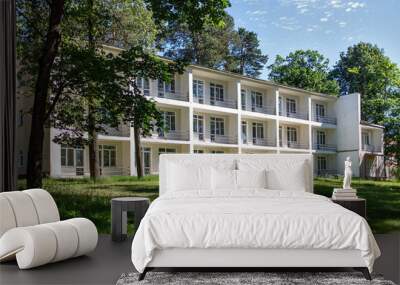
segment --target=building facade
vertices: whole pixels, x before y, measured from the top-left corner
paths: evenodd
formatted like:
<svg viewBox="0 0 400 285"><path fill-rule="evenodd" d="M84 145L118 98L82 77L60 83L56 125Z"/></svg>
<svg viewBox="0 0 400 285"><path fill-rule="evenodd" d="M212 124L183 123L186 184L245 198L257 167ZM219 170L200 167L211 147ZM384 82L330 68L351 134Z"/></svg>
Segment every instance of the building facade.
<svg viewBox="0 0 400 285"><path fill-rule="evenodd" d="M334 175L343 173L343 163L346 157L350 156L353 162L353 175L365 177L384 177L383 142L383 127L362 122L360 118L360 94L352 94L338 97L311 92L274 83L198 66L189 66L183 75L177 74L171 83L138 77L137 82L144 94L155 101L164 118L165 130L142 138L142 156L145 174L158 174L159 154L165 153L309 153L314 155L314 175ZM126 124L114 129L108 128L107 133L98 135L98 150L101 175L136 175L134 148L133 129ZM56 144L52 140L60 131L50 127L46 133L46 140L44 148L44 171L53 177L71 177L89 175L89 159L87 150ZM25 112L26 100L19 97L18 101L20 121L18 132L19 146L17 150L20 175L25 174L26 165L29 117Z"/></svg>

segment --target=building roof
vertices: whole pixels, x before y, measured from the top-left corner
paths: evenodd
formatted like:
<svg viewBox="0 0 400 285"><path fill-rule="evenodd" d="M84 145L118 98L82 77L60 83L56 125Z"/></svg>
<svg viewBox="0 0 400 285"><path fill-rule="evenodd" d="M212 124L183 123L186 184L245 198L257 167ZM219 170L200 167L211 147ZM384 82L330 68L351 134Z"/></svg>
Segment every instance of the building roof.
<svg viewBox="0 0 400 285"><path fill-rule="evenodd" d="M189 64L189 67L200 69L202 70L216 73L233 77L239 79L247 80L266 85L278 88L281 88L299 92L306 93L310 95L334 99L338 96L333 95L316 92L303 89L283 84L277 83L273 81L269 80L255 78L248 76L228 71L220 70L213 68L203 66L196 64ZM123 49L114 46L102 45L107 49L111 49L117 51L122 51ZM169 58L157 55L161 58L167 61L173 61Z"/></svg>
<svg viewBox="0 0 400 285"><path fill-rule="evenodd" d="M363 120L361 120L360 123L362 125L375 128L384 129L384 126L376 124L371 123Z"/></svg>

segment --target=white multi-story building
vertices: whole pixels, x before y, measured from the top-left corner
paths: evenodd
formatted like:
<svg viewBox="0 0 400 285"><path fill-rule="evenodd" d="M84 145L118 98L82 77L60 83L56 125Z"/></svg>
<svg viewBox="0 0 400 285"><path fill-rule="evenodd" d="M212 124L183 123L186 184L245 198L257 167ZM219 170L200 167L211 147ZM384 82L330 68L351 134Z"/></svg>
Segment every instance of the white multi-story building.
<svg viewBox="0 0 400 285"><path fill-rule="evenodd" d="M312 153L314 158L314 171L316 175L337 174L343 173L343 163L346 157L350 156L353 162L353 176L373 177L384 175L383 149L383 130L381 126L365 123L360 120L360 95L356 93L338 97L307 91L262 80L199 66L190 65L183 74L177 74L171 83L140 78L136 80L145 95L154 100L164 115L166 130L141 139L144 170L146 174L157 174L160 153ZM116 129L108 129L107 134L98 136L100 169L102 175L136 175L133 132L133 128L123 125ZM44 149L44 170L54 177L65 177L89 175L89 151L56 144L52 140L59 130L50 127L46 133L46 139ZM19 96L20 117L18 157L20 174L25 174L29 121L24 117L26 104L23 96Z"/></svg>

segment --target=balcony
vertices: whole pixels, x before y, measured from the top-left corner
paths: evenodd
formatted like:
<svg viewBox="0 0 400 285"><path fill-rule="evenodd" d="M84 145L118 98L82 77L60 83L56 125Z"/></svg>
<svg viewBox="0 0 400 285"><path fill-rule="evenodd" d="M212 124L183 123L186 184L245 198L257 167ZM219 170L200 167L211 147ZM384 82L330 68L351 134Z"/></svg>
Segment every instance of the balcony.
<svg viewBox="0 0 400 285"><path fill-rule="evenodd" d="M279 112L280 117L281 116L284 116L289 118L293 118L305 120L308 120L308 115L307 113L291 112L284 112L286 113Z"/></svg>
<svg viewBox="0 0 400 285"><path fill-rule="evenodd" d="M153 138L169 140L176 140L185 141L189 140L189 132L187 131L160 131L158 132L153 134Z"/></svg>
<svg viewBox="0 0 400 285"><path fill-rule="evenodd" d="M213 143L230 144L237 144L237 137L232 136L222 135L211 134L210 137L210 141Z"/></svg>
<svg viewBox="0 0 400 285"><path fill-rule="evenodd" d="M264 146L275 147L276 145L276 140L270 139L254 138L252 138L252 141L253 145L260 146Z"/></svg>
<svg viewBox="0 0 400 285"><path fill-rule="evenodd" d="M275 115L275 108L271 106L264 106L260 107L254 106L246 106L242 105L242 110L254 112L260 113L264 114Z"/></svg>
<svg viewBox="0 0 400 285"><path fill-rule="evenodd" d="M317 143L313 144L313 150L329 151L336 152L337 148L336 149L336 145L332 144L320 144Z"/></svg>
<svg viewBox="0 0 400 285"><path fill-rule="evenodd" d="M374 145L364 144L362 146L362 150L366 152L372 152L370 153L377 152L381 152L381 148L378 147Z"/></svg>
<svg viewBox="0 0 400 285"><path fill-rule="evenodd" d="M227 108L236 109L237 107L237 101L235 100L230 100L226 99L222 101L216 100L204 100L204 98L194 97L193 100L195 103L211 105L211 106L215 106Z"/></svg>
<svg viewBox="0 0 400 285"><path fill-rule="evenodd" d="M163 98L175 100L184 101L188 102L189 100L189 98L187 94L184 94L179 92L173 91L175 92L168 92L159 90L156 97L161 98Z"/></svg>
<svg viewBox="0 0 400 285"><path fill-rule="evenodd" d="M336 125L337 119L333 117L321 116L314 115L312 119L313 121L322 123L331 124L332 124Z"/></svg>
<svg viewBox="0 0 400 285"><path fill-rule="evenodd" d="M99 133L106 136L125 137L129 137L130 135L130 128L126 125L121 125L117 127L116 128L105 125L102 126L102 127L104 131Z"/></svg>
<svg viewBox="0 0 400 285"><path fill-rule="evenodd" d="M280 145L282 147L286 147L296 149L309 149L308 144L295 142L291 141L287 141L287 142L285 145L281 140Z"/></svg>

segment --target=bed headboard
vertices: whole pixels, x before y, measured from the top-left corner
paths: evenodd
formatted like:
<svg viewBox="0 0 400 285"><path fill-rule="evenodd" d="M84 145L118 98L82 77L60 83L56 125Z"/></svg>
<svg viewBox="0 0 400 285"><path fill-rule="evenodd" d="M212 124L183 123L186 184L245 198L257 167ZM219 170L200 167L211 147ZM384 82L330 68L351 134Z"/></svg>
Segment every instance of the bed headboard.
<svg viewBox="0 0 400 285"><path fill-rule="evenodd" d="M308 192L313 192L313 156L310 154L160 154L159 173L159 194L162 195L168 191L167 187L170 183L169 178L168 171L172 171L173 168L169 169L169 165L173 164L186 165L188 168L202 166L213 166L220 167L226 165L234 165L235 168L242 163L249 167L253 167L254 169L265 168L273 168L276 170L282 171L285 179L298 179L296 178L295 170L304 170L305 180L300 183L304 183L303 187Z"/></svg>

